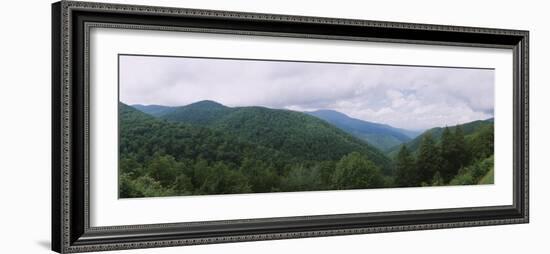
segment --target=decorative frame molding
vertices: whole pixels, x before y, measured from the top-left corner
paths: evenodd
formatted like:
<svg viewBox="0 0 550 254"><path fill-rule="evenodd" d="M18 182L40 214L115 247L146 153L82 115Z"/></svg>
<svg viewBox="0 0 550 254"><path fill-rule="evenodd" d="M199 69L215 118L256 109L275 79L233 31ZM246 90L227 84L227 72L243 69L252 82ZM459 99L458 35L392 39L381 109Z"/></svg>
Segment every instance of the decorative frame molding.
<svg viewBox="0 0 550 254"><path fill-rule="evenodd" d="M529 223L529 100L528 82L529 62L528 31L405 23L281 15L189 9L85 2L62 1L52 4L52 250L62 253L67 253L201 244L358 234L523 223ZM368 41L513 49L514 59L514 205L508 206L482 207L332 215L183 223L102 227L89 227L88 158L88 115L89 31L92 27L241 34L252 35Z"/></svg>

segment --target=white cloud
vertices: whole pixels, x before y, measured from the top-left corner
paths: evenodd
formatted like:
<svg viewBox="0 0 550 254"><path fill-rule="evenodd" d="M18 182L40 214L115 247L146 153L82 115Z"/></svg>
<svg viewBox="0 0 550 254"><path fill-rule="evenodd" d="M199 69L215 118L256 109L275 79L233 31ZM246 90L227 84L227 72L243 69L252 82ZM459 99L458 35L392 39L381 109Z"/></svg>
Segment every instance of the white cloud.
<svg viewBox="0 0 550 254"><path fill-rule="evenodd" d="M162 57L120 56L120 101L130 104L184 105L205 99L214 100L229 106L247 106L256 105L297 110L333 109L363 120L384 123L403 128L416 129L424 129L436 126L444 126L493 117L494 93L494 70L480 69L370 65L234 60Z"/></svg>

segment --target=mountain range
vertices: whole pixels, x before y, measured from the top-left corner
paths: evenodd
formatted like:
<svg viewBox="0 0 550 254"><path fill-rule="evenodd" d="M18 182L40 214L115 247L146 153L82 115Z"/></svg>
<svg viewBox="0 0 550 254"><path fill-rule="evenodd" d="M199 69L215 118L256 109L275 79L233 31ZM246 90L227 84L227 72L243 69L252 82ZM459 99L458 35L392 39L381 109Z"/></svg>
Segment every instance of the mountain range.
<svg viewBox="0 0 550 254"><path fill-rule="evenodd" d="M476 121L452 127L444 133L445 128L438 127L430 129L420 134L386 125L355 119L337 111L325 110L304 112L255 106L245 107L229 107L213 101L200 101L185 106L173 107L158 105L133 105L119 104L119 197L152 197L159 196L251 193L326 190L361 189L388 187L488 184L493 183L493 153L494 149L493 120Z"/></svg>
<svg viewBox="0 0 550 254"><path fill-rule="evenodd" d="M353 118L334 110L318 110L311 112L302 112L327 122L332 125L366 142L382 151L385 151L400 144L407 142L419 135L419 131L408 130L397 128L384 124L370 122ZM222 122L230 114L239 111L242 117L246 117L247 111L260 111L279 112L275 109L271 109L259 107L238 107L234 108L228 107L214 101L204 100L184 106L177 107L173 107L157 105L133 105L131 106L143 112L162 119L179 122L183 122L192 124L205 125ZM287 110L279 110L282 112L295 112Z"/></svg>
<svg viewBox="0 0 550 254"><path fill-rule="evenodd" d="M319 110L311 112L306 112L306 113L322 119L347 132L363 140L384 151L398 145L409 141L419 135L420 131L414 131L397 128L388 125L361 120L350 117L340 112L332 110Z"/></svg>
<svg viewBox="0 0 550 254"><path fill-rule="evenodd" d="M390 161L383 152L372 145L325 121L314 116L296 111L275 109L254 106L248 107L228 107L216 102L206 100L179 107L175 107L132 105L132 107L158 119L167 121L171 123L179 123L223 133L236 139L245 142L276 150L282 153L291 155L302 160L334 160L354 151L359 151L365 154L374 162L383 169L389 169Z"/></svg>
<svg viewBox="0 0 550 254"><path fill-rule="evenodd" d="M172 122L177 122L216 129L238 136L244 140L260 142L262 146L286 147L287 152L297 152L301 149L309 150L304 147L308 139L316 139L311 134L310 130L316 130L324 136L328 130L337 136L355 144L363 143L374 157L381 157L382 153L393 159L402 145L406 145L413 152L417 150L423 137L430 134L437 142L440 138L444 127L435 127L422 132L398 128L385 124L371 122L353 118L343 113L333 110L322 110L303 112L254 106L246 107L229 107L211 100L204 100L183 106L142 105L138 104L130 105L138 110L154 117ZM494 119L479 120L459 125L463 130L465 135L470 135L485 127L492 127ZM305 144L297 147L295 143ZM456 127L450 127L452 131Z"/></svg>

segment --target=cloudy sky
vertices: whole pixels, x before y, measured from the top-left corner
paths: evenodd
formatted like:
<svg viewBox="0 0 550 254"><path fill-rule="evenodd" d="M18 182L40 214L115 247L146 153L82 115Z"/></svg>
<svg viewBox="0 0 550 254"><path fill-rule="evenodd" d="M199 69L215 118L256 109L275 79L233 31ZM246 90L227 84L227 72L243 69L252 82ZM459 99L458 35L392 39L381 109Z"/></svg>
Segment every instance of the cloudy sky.
<svg viewBox="0 0 550 254"><path fill-rule="evenodd" d="M260 106L305 111L324 109L336 110L358 119L388 124L396 127L417 130L466 122L493 117L494 105L494 70L480 69L348 64L212 59L169 57L128 56L121 55L120 60L120 100L127 104L150 104L180 106L203 100L213 100L228 106Z"/></svg>

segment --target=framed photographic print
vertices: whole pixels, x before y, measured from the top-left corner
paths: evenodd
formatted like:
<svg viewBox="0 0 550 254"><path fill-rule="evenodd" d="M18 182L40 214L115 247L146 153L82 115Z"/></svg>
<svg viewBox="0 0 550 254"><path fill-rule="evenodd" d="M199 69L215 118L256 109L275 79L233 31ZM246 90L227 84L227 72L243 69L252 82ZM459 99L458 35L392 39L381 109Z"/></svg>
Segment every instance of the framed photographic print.
<svg viewBox="0 0 550 254"><path fill-rule="evenodd" d="M528 31L218 11L130 5L61 1L52 5L52 250L64 253L355 234L523 223L528 223L529 186L528 181Z"/></svg>

